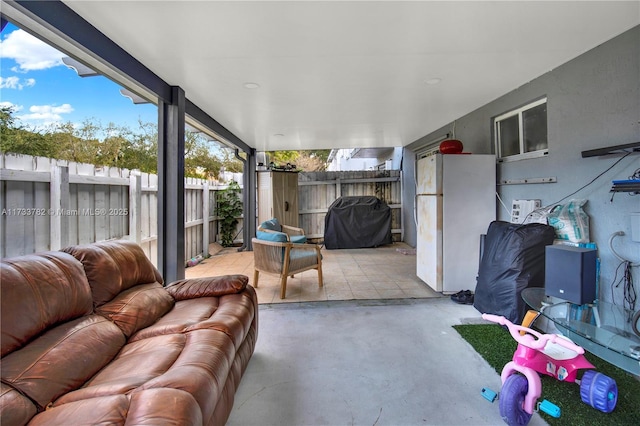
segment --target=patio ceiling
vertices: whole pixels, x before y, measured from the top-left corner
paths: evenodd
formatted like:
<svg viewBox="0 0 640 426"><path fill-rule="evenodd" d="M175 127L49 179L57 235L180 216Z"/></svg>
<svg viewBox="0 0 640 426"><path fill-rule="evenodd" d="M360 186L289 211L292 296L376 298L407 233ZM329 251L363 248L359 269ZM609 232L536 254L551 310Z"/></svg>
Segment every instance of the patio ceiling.
<svg viewBox="0 0 640 426"><path fill-rule="evenodd" d="M341 148L376 148L405 146L640 23L640 4L636 1L483 2L433 1L404 2L388 1L321 2L299 1L112 1L64 0L65 4L170 85L183 88L188 99L251 147L260 151Z"/></svg>

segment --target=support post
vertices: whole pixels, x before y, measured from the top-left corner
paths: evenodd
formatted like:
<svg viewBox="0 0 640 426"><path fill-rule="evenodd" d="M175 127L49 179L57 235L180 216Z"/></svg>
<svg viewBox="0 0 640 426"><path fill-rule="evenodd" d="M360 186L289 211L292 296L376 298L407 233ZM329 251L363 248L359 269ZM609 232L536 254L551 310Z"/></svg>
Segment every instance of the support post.
<svg viewBox="0 0 640 426"><path fill-rule="evenodd" d="M172 98L171 103L160 100L158 106L159 122L158 149L158 266L166 284L185 277L185 236L184 203L184 162L185 132L185 93L183 89L174 86L171 88Z"/></svg>
<svg viewBox="0 0 640 426"><path fill-rule="evenodd" d="M252 238L256 236L257 223L256 210L257 212L256 191L257 182L256 161L256 153L255 149L246 150L247 160L244 164L243 177L243 237L244 245L247 250L252 251Z"/></svg>
<svg viewBox="0 0 640 426"><path fill-rule="evenodd" d="M203 202L203 225L202 230L203 234L202 238L203 244L203 255L204 257L208 256L209 252L209 243L210 225L209 221L210 211L210 189L209 182L205 181L203 185L202 204Z"/></svg>
<svg viewBox="0 0 640 426"><path fill-rule="evenodd" d="M141 228L142 221L141 220L142 216L141 207L141 177L139 174L133 175L133 174L128 178L130 179L129 192L129 235L130 240L140 244L142 239L141 236L142 235Z"/></svg>
<svg viewBox="0 0 640 426"><path fill-rule="evenodd" d="M54 166L51 171L50 186L50 208L49 212L50 218L50 251L59 250L67 246L69 242L69 222L68 218L69 210L69 169L65 166Z"/></svg>

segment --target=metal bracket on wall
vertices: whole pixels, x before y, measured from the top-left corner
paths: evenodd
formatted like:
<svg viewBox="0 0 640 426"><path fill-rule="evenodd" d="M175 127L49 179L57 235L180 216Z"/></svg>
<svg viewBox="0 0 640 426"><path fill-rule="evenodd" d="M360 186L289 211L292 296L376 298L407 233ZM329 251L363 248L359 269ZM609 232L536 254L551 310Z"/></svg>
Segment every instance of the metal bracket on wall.
<svg viewBox="0 0 640 426"><path fill-rule="evenodd" d="M535 178L513 179L506 179L502 180L497 184L502 185L525 184L529 184L552 183L557 183L557 177L545 177L543 178Z"/></svg>

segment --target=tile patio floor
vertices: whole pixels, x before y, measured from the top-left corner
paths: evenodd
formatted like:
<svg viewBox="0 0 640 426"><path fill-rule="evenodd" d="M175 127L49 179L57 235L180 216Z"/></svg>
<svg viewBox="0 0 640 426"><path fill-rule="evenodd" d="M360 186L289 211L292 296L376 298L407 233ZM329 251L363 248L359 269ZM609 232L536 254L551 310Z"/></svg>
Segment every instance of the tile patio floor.
<svg viewBox="0 0 640 426"><path fill-rule="evenodd" d="M416 259L415 250L403 243L394 243L383 247L364 249L348 249L332 250L322 249L324 287L318 288L317 270L312 270L303 272L288 280L286 300L279 297L279 280L277 276L261 272L257 291L259 303L282 303L339 300L372 299L395 299L444 297L439 293L435 292L416 276ZM249 284L253 285L253 252L239 252L235 249L226 249L195 266L186 269L186 278L232 274L243 274L249 276Z"/></svg>

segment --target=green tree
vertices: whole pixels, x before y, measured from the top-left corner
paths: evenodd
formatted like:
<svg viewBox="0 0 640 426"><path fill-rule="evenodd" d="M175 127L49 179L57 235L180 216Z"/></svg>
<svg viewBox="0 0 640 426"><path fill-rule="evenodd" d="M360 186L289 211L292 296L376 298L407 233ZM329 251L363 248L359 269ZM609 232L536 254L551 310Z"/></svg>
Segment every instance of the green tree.
<svg viewBox="0 0 640 426"><path fill-rule="evenodd" d="M328 155L325 157L321 155L317 155L315 152L307 151L301 151L298 157L295 162L297 169L301 171L313 172L316 171L325 171L327 167L327 161Z"/></svg>
<svg viewBox="0 0 640 426"><path fill-rule="evenodd" d="M96 164L99 155L99 140L97 135L100 129L100 125L86 119L78 129L70 122L54 124L48 131L48 136L56 148L55 157L53 158L81 163Z"/></svg>
<svg viewBox="0 0 640 426"><path fill-rule="evenodd" d="M18 123L13 115L14 111L11 107L0 107L0 152L30 155L34 156L51 157L55 154L56 150L55 145L43 134L34 130L30 130Z"/></svg>
<svg viewBox="0 0 640 426"><path fill-rule="evenodd" d="M0 148L2 152L39 156L95 165L139 170L148 173L157 173L158 139L157 124L138 122L138 129L132 130L125 126L119 126L113 123L103 126L97 119L85 119L79 127L74 126L71 122L57 123L42 131L24 128L14 114L14 109L7 107L0 107ZM186 131L185 136L185 176L212 179L218 176L222 167L231 172L243 172L242 164L230 150L217 148L198 133ZM222 155L216 155L218 149Z"/></svg>
<svg viewBox="0 0 640 426"><path fill-rule="evenodd" d="M144 123L139 120L138 132L132 131L127 138L129 145L123 153L122 163L124 168L133 169L137 169L143 172L157 174L157 152L158 140L157 125L153 123Z"/></svg>
<svg viewBox="0 0 640 426"><path fill-rule="evenodd" d="M235 157L235 152L227 148L222 148L222 165L225 169L225 171L235 173L243 173L243 163Z"/></svg>
<svg viewBox="0 0 640 426"><path fill-rule="evenodd" d="M298 170L311 172L312 171L322 171L326 170L328 157L331 150L303 150L301 151L274 151L268 152L270 161L281 167L290 164L295 165Z"/></svg>
<svg viewBox="0 0 640 426"><path fill-rule="evenodd" d="M215 156L210 149L208 141L198 133L192 132L185 132L185 175L192 177L196 177L208 179L216 178L220 171L222 166L222 161Z"/></svg>

